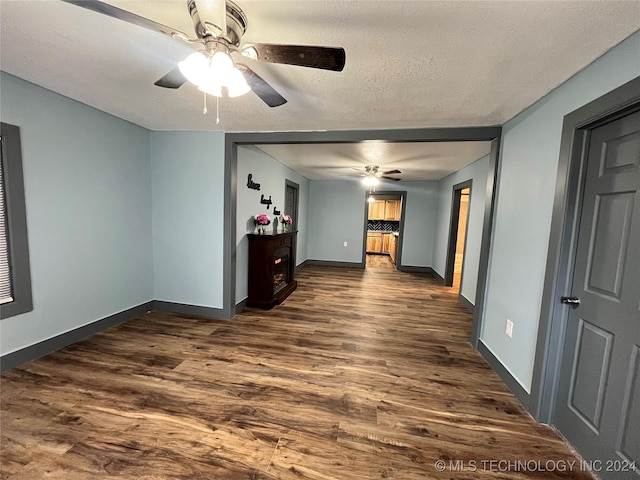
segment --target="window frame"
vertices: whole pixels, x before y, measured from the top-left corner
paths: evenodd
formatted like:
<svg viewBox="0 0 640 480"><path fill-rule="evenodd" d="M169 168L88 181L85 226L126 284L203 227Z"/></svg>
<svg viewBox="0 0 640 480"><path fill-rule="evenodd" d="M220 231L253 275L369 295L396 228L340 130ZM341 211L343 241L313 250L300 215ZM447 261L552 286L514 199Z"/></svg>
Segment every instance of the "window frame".
<svg viewBox="0 0 640 480"><path fill-rule="evenodd" d="M20 127L0 122L0 135L3 139L0 143L2 149L1 156L6 208L8 252L11 276L13 302L0 305L0 320L22 314L33 310L27 224L25 194L23 174L21 146Z"/></svg>

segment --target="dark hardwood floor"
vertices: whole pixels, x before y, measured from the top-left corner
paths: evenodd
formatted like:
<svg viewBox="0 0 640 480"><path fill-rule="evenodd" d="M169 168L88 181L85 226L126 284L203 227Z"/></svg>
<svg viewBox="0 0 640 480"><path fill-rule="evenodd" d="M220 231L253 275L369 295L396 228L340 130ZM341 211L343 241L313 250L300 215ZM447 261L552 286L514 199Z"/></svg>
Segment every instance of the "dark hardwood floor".
<svg viewBox="0 0 640 480"><path fill-rule="evenodd" d="M154 312L4 374L1 380L1 479L164 479L364 479L572 479L591 478L574 464L573 471L550 471L550 466L577 460L565 443L548 428L535 423L469 343L471 323L467 309L457 303L457 292L442 287L429 276L381 268L363 270L313 266L298 272L299 287L282 305L270 311L248 310L229 322Z"/></svg>

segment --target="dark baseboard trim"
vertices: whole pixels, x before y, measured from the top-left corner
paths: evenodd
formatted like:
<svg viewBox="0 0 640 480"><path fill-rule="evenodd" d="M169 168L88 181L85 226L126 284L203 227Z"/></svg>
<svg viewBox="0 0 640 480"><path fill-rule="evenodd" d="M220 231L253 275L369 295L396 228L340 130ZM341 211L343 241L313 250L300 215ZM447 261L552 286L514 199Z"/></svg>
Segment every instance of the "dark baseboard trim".
<svg viewBox="0 0 640 480"><path fill-rule="evenodd" d="M238 314L245 310L247 307L247 298L245 298L245 299L239 302L235 305L235 313Z"/></svg>
<svg viewBox="0 0 640 480"><path fill-rule="evenodd" d="M463 295L459 294L458 299L459 303L463 305L473 314L475 309L474 305L465 297Z"/></svg>
<svg viewBox="0 0 640 480"><path fill-rule="evenodd" d="M478 346L478 350L490 367L495 371L505 384L510 391L515 395L527 411L529 407L529 400L530 396L520 384L502 364L493 354L483 342L479 339Z"/></svg>
<svg viewBox="0 0 640 480"><path fill-rule="evenodd" d="M341 267L360 268L364 269L366 267L360 262L343 262L339 261L319 260L314 260L308 259L305 263L305 265L326 266Z"/></svg>
<svg viewBox="0 0 640 480"><path fill-rule="evenodd" d="M4 372L63 348L74 343L101 332L109 328L131 320L144 314L152 310L154 305L154 301L150 301L143 304L128 309L64 333L2 356L0 360L0 372Z"/></svg>
<svg viewBox="0 0 640 480"><path fill-rule="evenodd" d="M444 277L443 277L434 270L432 270L433 274L433 275L436 279L437 280L443 285L445 284L445 281Z"/></svg>
<svg viewBox="0 0 640 480"><path fill-rule="evenodd" d="M225 310L220 308L200 306L196 305L178 303L158 300L153 300L153 310L199 316L216 319L229 319L230 317L225 314Z"/></svg>
<svg viewBox="0 0 640 480"><path fill-rule="evenodd" d="M425 273L433 275L434 273L433 269L431 267L411 266L399 265L401 266L396 266L397 270L404 272Z"/></svg>
<svg viewBox="0 0 640 480"><path fill-rule="evenodd" d="M306 267L308 263L308 260L303 261L303 262L296 266L296 271L300 270Z"/></svg>

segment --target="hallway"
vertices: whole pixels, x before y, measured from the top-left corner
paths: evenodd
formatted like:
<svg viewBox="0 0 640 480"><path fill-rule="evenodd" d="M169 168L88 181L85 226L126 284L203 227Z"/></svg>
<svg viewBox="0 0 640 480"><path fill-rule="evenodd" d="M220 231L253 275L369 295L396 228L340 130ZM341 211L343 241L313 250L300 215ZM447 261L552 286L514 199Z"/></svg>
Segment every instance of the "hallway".
<svg viewBox="0 0 640 480"><path fill-rule="evenodd" d="M384 268L362 269L310 266L297 272L298 288L282 305L270 311L248 309L228 323L156 311L4 374L1 381L2 479L167 478L248 479L406 479L590 479L575 463L572 471L549 471L548 466L577 461L567 446L549 429L534 422L470 344L470 314L457 301L457 295L425 274L404 273ZM501 470L497 462L528 462L529 470ZM548 471L531 470L534 460Z"/></svg>

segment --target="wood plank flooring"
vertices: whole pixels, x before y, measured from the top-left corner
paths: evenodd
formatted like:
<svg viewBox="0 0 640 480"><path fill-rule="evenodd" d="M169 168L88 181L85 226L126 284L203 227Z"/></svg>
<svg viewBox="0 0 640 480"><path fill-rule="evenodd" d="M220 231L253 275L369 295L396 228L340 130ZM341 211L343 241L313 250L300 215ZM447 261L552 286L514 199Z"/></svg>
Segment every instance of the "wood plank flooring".
<svg viewBox="0 0 640 480"><path fill-rule="evenodd" d="M549 429L532 420L469 343L471 318L452 290L441 287L428 275L378 268L363 270L313 266L298 272L299 289L273 311L248 310L229 322L154 312L8 372L1 378L1 479L254 479L364 480L373 479L574 479L591 478L575 466L573 471L549 471L550 462L577 461L566 444ZM488 461L521 462L521 468L492 464ZM438 460L445 462L442 473L435 467Z"/></svg>
<svg viewBox="0 0 640 480"><path fill-rule="evenodd" d="M379 254L366 254L366 268L378 268L395 269L395 265L393 264L389 255Z"/></svg>

